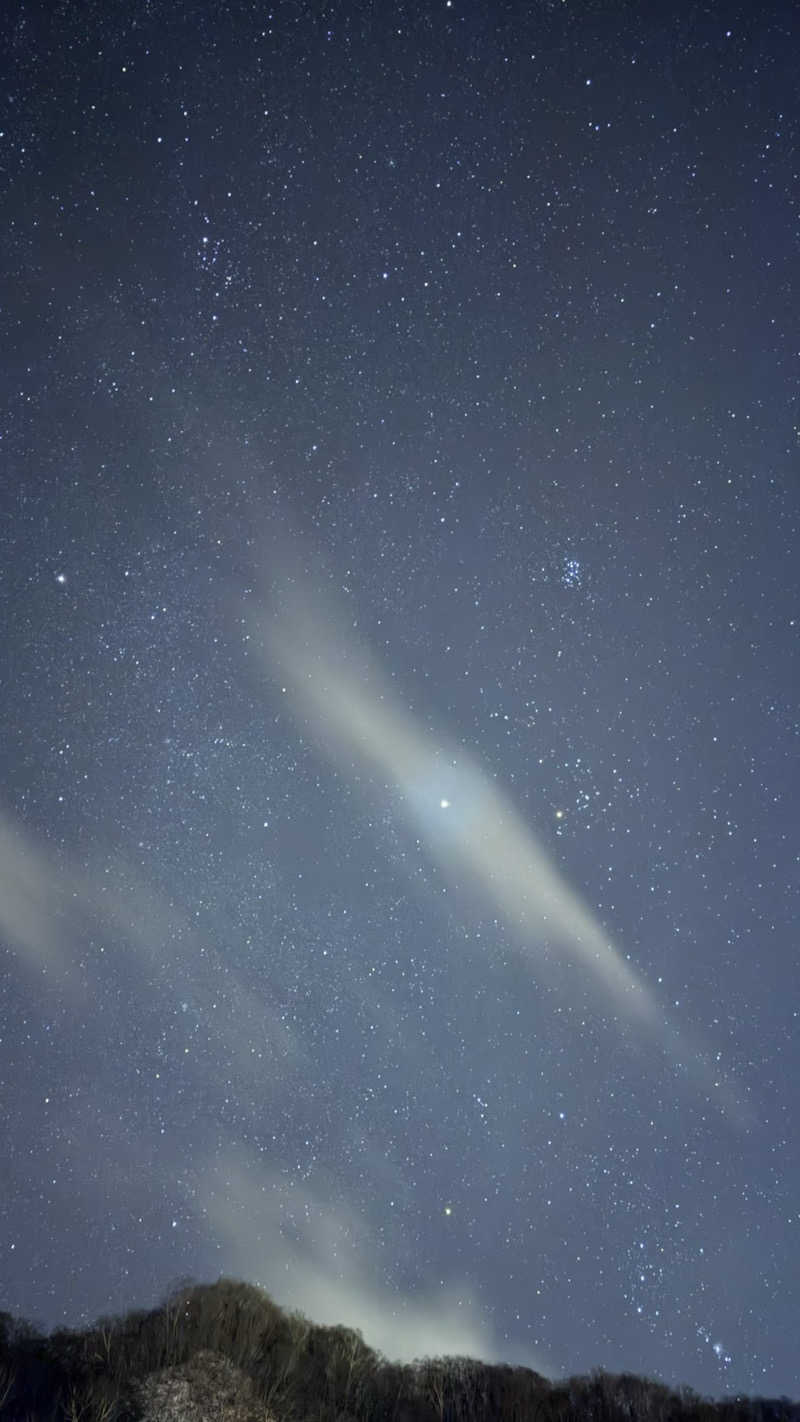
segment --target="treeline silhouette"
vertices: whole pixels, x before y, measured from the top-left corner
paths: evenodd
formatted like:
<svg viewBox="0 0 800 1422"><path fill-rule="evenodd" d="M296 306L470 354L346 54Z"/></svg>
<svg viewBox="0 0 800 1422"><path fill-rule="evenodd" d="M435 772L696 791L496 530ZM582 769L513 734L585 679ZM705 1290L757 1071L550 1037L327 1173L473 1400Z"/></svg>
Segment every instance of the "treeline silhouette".
<svg viewBox="0 0 800 1422"><path fill-rule="evenodd" d="M285 1312L263 1291L239 1281L223 1279L212 1285L182 1284L158 1308L101 1319L85 1330L58 1329L47 1336L28 1323L0 1312L0 1418L15 1422L127 1422L167 1415L147 1404L147 1383L167 1369L205 1366L207 1379L227 1381L229 1393L225 1407L209 1393L208 1407L195 1407L192 1416L282 1422L640 1422L800 1422L800 1404L785 1399L736 1398L713 1401L684 1388L679 1393L644 1377L599 1372L554 1383L526 1367L490 1364L460 1357L425 1359L409 1364L392 1363L371 1349L353 1328L317 1326L298 1313ZM230 1398L231 1379L240 1378L238 1397Z"/></svg>

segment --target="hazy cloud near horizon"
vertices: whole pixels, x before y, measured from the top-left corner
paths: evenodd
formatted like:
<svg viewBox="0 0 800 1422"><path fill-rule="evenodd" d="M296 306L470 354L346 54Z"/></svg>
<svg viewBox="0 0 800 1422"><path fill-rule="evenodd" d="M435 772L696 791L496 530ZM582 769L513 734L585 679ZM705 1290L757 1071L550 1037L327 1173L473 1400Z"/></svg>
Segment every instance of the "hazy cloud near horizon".
<svg viewBox="0 0 800 1422"><path fill-rule="evenodd" d="M157 1077L168 1050L157 1030L162 1013L183 1009L204 1025L204 1060L186 1062L185 1101L208 1103L226 1089L249 1090L290 1110L299 1072L309 1068L307 1044L287 1029L268 999L233 970L222 949L204 939L192 925L189 908L166 900L117 848L102 857L97 847L83 868L57 857L5 814L0 817L0 914L6 935L70 1033L80 1033L86 1057L96 1061L89 1104L82 1074L60 1083L65 1095L58 1130L70 1166L61 1191L65 1217L78 1207L70 1192L80 1180L81 1213L146 1217L148 1197L171 1181L183 1192L187 1216L206 1231L211 1222L215 1270L260 1284L282 1305L304 1311L312 1321L360 1328L369 1345L398 1360L444 1353L467 1353L487 1359L507 1356L483 1321L472 1286L445 1280L415 1292L381 1282L364 1261L372 1255L372 1222L349 1205L331 1181L331 1199L231 1145L207 1168L181 1150L181 1131L172 1131L157 1151L145 1124L138 1121L133 1083L144 1068ZM402 1173L383 1153L374 1162L373 1176L390 1196L404 1193ZM110 990L125 997L128 1021L151 1026L129 1038L126 1068L125 1020L110 1019L103 1005ZM382 1008L374 989L365 983L363 1000L378 1021ZM123 1091L107 1074L109 1062L122 1066ZM138 1301L120 1292L118 1308L123 1312ZM264 1050L257 1054L243 1045L261 1036ZM385 1030L397 1025L387 1004ZM224 1002L217 985L222 971L225 983Z"/></svg>
<svg viewBox="0 0 800 1422"><path fill-rule="evenodd" d="M415 1291L401 1290L378 1282L375 1265L379 1252L362 1215L343 1202L336 1203L299 1184L291 1184L233 1146L202 1175L199 1193L220 1245L235 1274L262 1283L281 1306L297 1309L316 1322L358 1328L369 1345L390 1359L403 1361L449 1354L509 1362L508 1353L481 1317L480 1302L468 1281L451 1281ZM548 1375L551 1371L544 1360L532 1355L513 1359Z"/></svg>

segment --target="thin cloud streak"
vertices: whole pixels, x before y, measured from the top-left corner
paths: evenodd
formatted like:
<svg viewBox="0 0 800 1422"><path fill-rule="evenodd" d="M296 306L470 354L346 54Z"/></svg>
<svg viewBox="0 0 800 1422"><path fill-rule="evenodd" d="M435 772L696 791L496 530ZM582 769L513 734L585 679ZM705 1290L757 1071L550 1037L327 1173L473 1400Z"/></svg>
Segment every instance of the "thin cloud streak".
<svg viewBox="0 0 800 1422"><path fill-rule="evenodd" d="M269 669L277 669L290 685L297 711L309 718L314 731L345 766L356 756L365 769L398 787L410 817L434 857L453 878L481 891L531 956L541 956L544 941L581 963L599 983L619 1013L652 1028L659 1020L658 1008L646 987L609 941L608 935L547 856L511 802L463 748L432 737L399 705L396 693L382 673L367 661L329 618L299 604L274 621L261 626Z"/></svg>
<svg viewBox="0 0 800 1422"><path fill-rule="evenodd" d="M433 734L401 705L396 687L365 651L334 609L308 591L308 583L295 573L284 578L278 614L250 613L254 642L263 648L265 670L291 697L296 715L305 721L342 772L390 783L399 794L415 831L456 887L472 897L477 893L512 934L525 961L538 976L564 982L563 968L579 968L582 991L593 985L597 1005L665 1052L680 1075L684 1072L696 1088L709 1093L722 1111L741 1127L753 1123L753 1112L730 1082L723 1082L704 1052L671 1023L644 981L638 976L595 915L556 866L506 794L463 747Z"/></svg>
<svg viewBox="0 0 800 1422"><path fill-rule="evenodd" d="M240 1080L274 1096L287 1073L297 1080L309 1063L306 1048L267 999L235 974L221 949L192 929L189 914L167 900L140 875L131 859L120 853L92 856L86 869L59 859L45 846L37 842L13 817L0 810L0 933L25 966L39 991L51 991L71 1010L85 1037L102 1049L107 1030L101 1006L104 988L111 986L137 1001L139 1011L187 1001L193 1014L204 1022L205 1041L221 1062L235 1065ZM93 956L85 946L95 939L114 951ZM261 1043L258 1054L251 1050L254 1041ZM224 994L218 987L224 975Z"/></svg>

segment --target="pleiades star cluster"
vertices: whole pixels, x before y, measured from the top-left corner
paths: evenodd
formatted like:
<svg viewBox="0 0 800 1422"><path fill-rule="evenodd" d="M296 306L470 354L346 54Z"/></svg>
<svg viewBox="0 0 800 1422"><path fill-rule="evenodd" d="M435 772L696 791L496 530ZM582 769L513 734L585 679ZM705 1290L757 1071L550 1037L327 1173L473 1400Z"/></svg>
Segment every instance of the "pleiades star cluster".
<svg viewBox="0 0 800 1422"><path fill-rule="evenodd" d="M0 155L0 676L0 1307L50 1328L152 1305L179 1279L245 1278L320 1322L351 1323L390 1358L455 1353L526 1363L550 1375L624 1368L710 1393L800 1394L797 1336L800 1265L798 890L800 408L797 395L798 15L793 4L600 4L573 0L302 3L8 2L2 20Z"/></svg>

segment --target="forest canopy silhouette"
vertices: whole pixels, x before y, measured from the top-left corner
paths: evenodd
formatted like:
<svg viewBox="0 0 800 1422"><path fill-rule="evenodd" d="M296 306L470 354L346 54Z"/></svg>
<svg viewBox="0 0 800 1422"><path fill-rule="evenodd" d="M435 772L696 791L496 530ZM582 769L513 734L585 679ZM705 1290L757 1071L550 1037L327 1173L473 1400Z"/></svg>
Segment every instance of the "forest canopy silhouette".
<svg viewBox="0 0 800 1422"><path fill-rule="evenodd" d="M181 1283L158 1307L100 1319L84 1330L60 1329L46 1335L28 1322L0 1312L0 1417L15 1422L152 1422L183 1418L223 1418L230 1422L378 1422L573 1422L638 1422L800 1422L800 1403L779 1399L735 1397L714 1401L685 1388L676 1391L646 1377L601 1372L553 1382L527 1367L485 1363L466 1357L425 1358L406 1365L390 1361L366 1345L358 1331L342 1326L322 1326L277 1305L266 1292L244 1282L223 1278L211 1285Z"/></svg>

